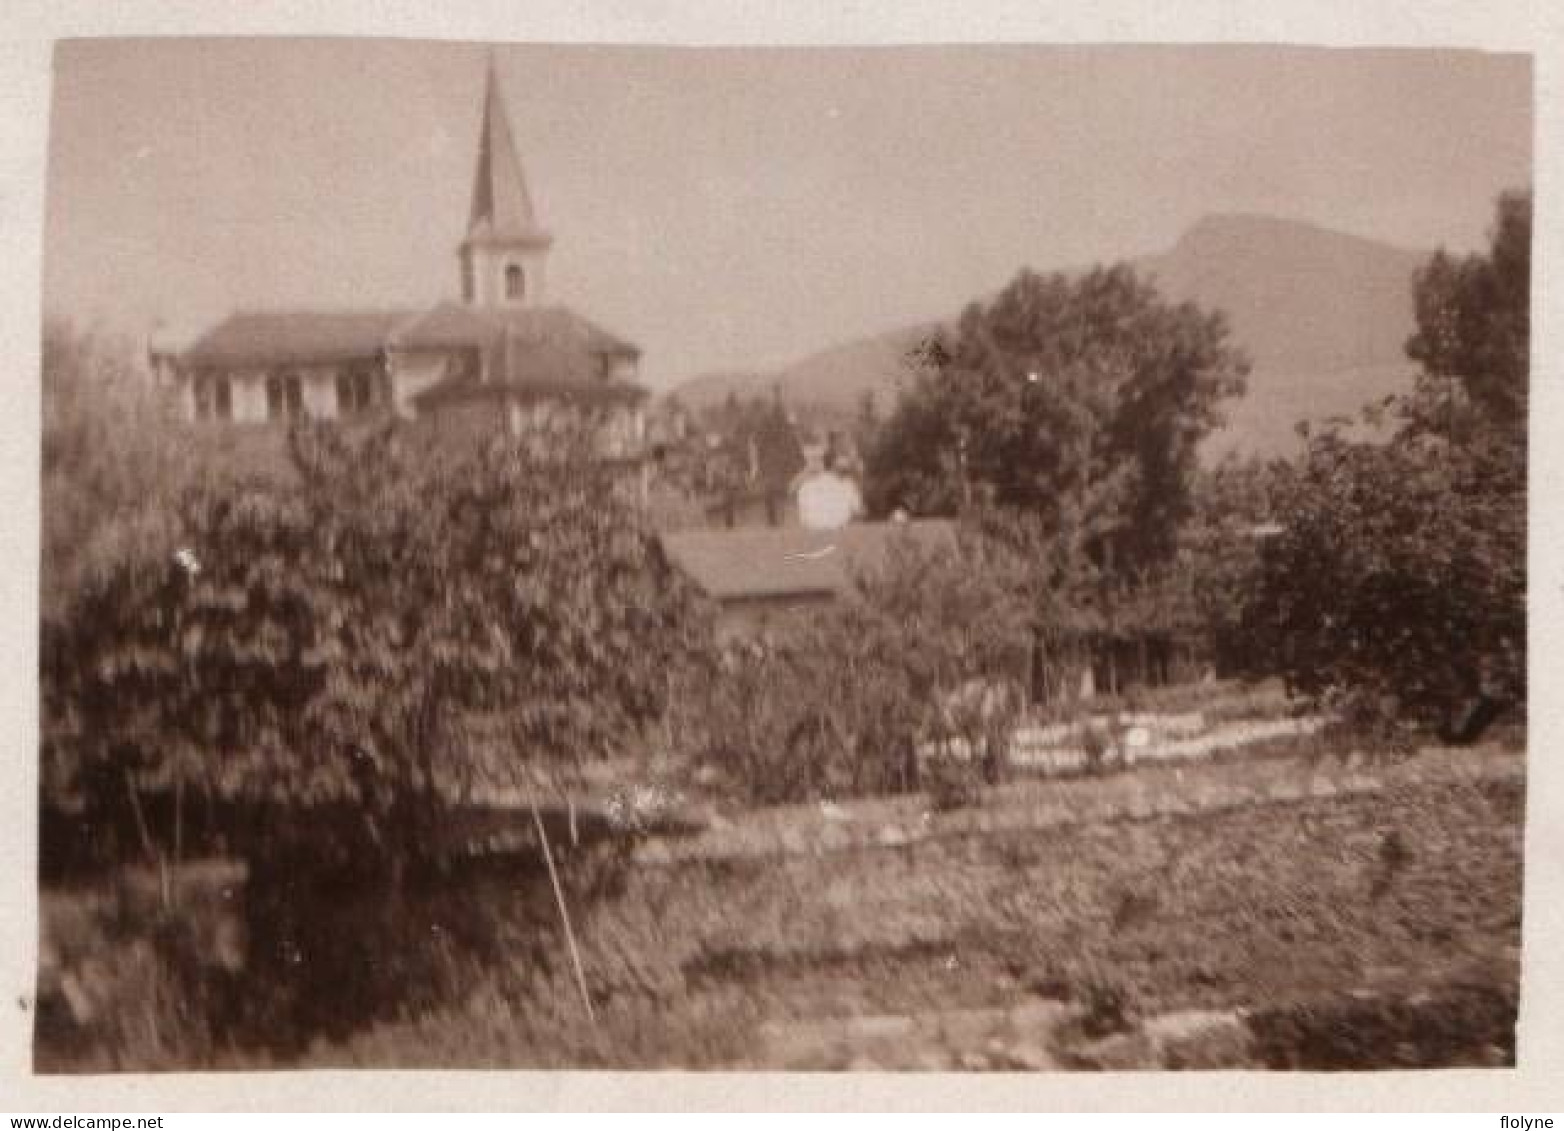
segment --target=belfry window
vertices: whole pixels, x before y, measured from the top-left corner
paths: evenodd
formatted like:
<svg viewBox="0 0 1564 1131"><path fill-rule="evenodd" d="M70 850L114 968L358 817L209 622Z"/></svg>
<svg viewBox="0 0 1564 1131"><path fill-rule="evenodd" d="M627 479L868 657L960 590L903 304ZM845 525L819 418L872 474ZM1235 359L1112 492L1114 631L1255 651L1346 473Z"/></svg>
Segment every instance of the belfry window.
<svg viewBox="0 0 1564 1131"><path fill-rule="evenodd" d="M505 270L505 293L507 300L514 301L522 299L525 293L525 278L523 270L519 264L508 264Z"/></svg>

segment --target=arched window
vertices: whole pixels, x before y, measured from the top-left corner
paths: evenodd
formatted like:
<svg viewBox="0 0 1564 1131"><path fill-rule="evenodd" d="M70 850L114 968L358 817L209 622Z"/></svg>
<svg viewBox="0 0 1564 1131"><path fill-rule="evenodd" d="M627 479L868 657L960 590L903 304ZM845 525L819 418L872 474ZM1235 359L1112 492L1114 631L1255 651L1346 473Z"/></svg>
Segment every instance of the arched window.
<svg viewBox="0 0 1564 1131"><path fill-rule="evenodd" d="M508 264L505 270L505 292L507 300L518 300L524 297L525 289L525 279L523 269L519 264Z"/></svg>

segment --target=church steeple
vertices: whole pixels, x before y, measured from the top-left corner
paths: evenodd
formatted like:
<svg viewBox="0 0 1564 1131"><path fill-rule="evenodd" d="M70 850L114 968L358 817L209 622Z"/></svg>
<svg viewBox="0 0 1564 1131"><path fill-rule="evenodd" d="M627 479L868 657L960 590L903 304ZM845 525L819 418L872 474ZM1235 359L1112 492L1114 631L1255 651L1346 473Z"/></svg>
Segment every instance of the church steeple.
<svg viewBox="0 0 1564 1131"><path fill-rule="evenodd" d="M462 291L465 302L483 305L520 305L534 302L541 296L544 262L553 238L537 220L505 108L492 56L489 63L467 235L458 251L462 269Z"/></svg>

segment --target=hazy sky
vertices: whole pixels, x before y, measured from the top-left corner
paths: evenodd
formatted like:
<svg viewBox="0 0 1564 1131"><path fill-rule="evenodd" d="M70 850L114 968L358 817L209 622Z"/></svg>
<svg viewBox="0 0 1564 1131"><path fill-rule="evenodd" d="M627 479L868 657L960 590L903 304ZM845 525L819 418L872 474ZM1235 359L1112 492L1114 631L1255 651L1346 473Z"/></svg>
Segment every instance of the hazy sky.
<svg viewBox="0 0 1564 1131"><path fill-rule="evenodd" d="M1480 247L1498 191L1531 180L1530 66L1524 57L1452 53L1208 47L778 49L503 47L494 52L533 197L556 242L549 267L549 300L564 303L643 346L643 376L656 387L705 370L776 365L848 338L928 317L953 316L967 299L998 287L1024 265L1050 269L1162 250L1203 214L1242 211L1301 219L1411 247ZM487 47L413 42L277 40L76 41L58 48L51 133L44 297L48 307L134 331L157 319L196 330L238 307L403 306L454 296L478 131Z"/></svg>

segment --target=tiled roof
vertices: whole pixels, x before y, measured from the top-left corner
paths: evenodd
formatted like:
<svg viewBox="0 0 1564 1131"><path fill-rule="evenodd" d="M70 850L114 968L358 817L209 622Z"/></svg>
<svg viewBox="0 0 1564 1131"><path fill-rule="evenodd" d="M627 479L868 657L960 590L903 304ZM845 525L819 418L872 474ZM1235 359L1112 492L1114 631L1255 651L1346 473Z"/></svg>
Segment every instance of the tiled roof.
<svg viewBox="0 0 1564 1131"><path fill-rule="evenodd" d="M639 348L565 307L478 307L446 301L407 321L392 334L388 345L397 350L438 350L456 348L493 348L508 330L514 341L529 344L551 343L592 353L633 358L639 356Z"/></svg>
<svg viewBox="0 0 1564 1131"><path fill-rule="evenodd" d="M497 341L501 331L501 325L476 307L456 302L442 302L398 325L390 335L387 344L393 350L428 350L435 351L465 348L489 348Z"/></svg>
<svg viewBox="0 0 1564 1131"><path fill-rule="evenodd" d="M394 328L417 312L411 311L238 311L198 338L181 356L185 365L218 367L298 364L374 358L383 350Z"/></svg>
<svg viewBox="0 0 1564 1131"><path fill-rule="evenodd" d="M394 340L400 348L452 348L464 346L482 350L488 361L488 379L454 378L430 387L414 399L423 406L478 399L538 400L553 399L636 401L650 395L641 386L612 376L606 362L616 357L635 358L635 349L564 308L502 310L497 308L481 309L452 306L437 308L400 331Z"/></svg>
<svg viewBox="0 0 1564 1131"><path fill-rule="evenodd" d="M638 347L563 306L524 308L493 307L485 311L488 316L500 320L511 332L516 339L525 342L549 340L582 348L594 353L630 358L639 357L640 351Z"/></svg>
<svg viewBox="0 0 1564 1131"><path fill-rule="evenodd" d="M581 392L585 388L633 399L646 395L637 385L603 379L603 358L638 358L639 349L567 308L481 308L447 301L424 311L240 311L199 337L180 357L188 368L262 367L375 359L389 349L445 351L473 347L500 359L506 383L529 386L534 393L545 396ZM459 390L441 385L428 392L437 400Z"/></svg>
<svg viewBox="0 0 1564 1131"><path fill-rule="evenodd" d="M792 596L834 596L848 589L855 572L876 567L899 538L925 548L955 546L955 526L947 520L928 519L904 522L851 524L837 530L813 530L795 527L770 527L684 531L664 534L661 540L668 558L712 598L723 601Z"/></svg>

